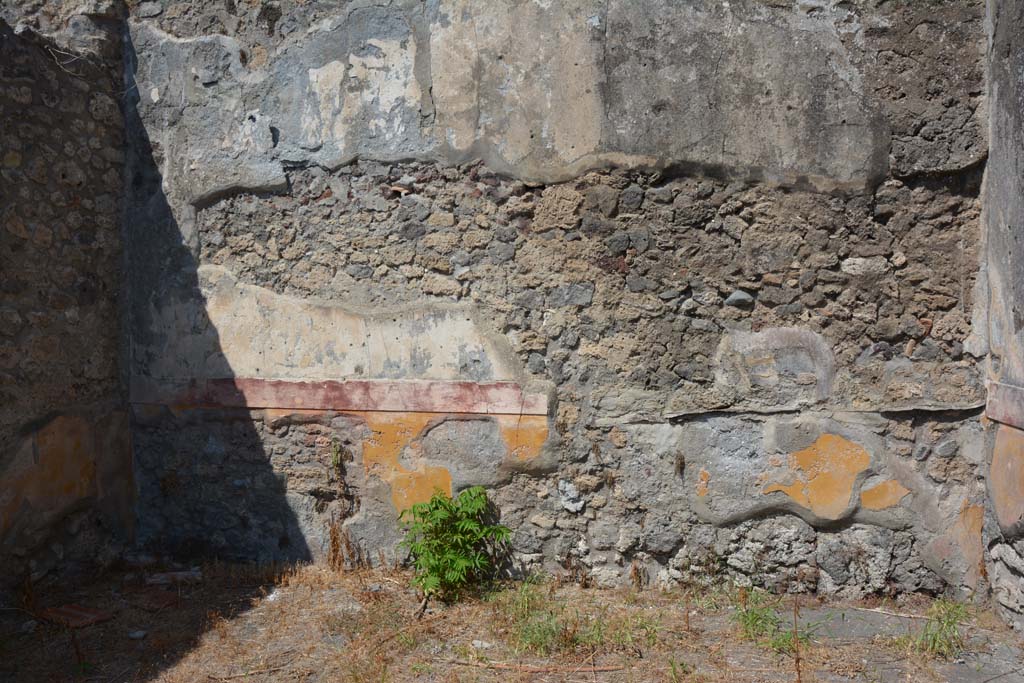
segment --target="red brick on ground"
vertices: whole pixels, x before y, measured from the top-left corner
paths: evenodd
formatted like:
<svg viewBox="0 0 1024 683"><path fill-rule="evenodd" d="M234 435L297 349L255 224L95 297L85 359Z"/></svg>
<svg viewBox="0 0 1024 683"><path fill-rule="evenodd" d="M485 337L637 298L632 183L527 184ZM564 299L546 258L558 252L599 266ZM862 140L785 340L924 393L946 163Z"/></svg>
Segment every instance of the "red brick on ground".
<svg viewBox="0 0 1024 683"><path fill-rule="evenodd" d="M112 619L114 614L74 604L68 604L63 606L45 609L41 614L44 619L72 628L81 628Z"/></svg>

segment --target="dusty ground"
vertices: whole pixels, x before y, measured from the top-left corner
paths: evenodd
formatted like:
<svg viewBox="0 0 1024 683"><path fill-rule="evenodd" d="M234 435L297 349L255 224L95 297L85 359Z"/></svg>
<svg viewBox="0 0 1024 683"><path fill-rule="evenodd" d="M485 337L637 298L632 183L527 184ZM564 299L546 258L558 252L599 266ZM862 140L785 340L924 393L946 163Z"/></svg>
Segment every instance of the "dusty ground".
<svg viewBox="0 0 1024 683"><path fill-rule="evenodd" d="M191 682L200 681L701 681L798 681L793 652L778 652L766 638L754 641L744 638L735 618L750 598L745 591L723 587L691 591L597 590L553 579L509 586L456 605L431 607L420 621L412 617L418 603L403 572L366 571L341 573L315 566L284 572L206 566L200 583L176 585L174 603L160 608L144 581L152 571L115 572L90 585L52 589L22 596L23 605L0 609L0 681ZM894 603L823 604L804 596L799 607L800 683L816 681L1015 683L1024 681L1024 643L989 613L973 610L959 629L967 641L964 653L950 662L916 651L911 644L925 624L926 599ZM112 613L110 620L73 631L32 617L43 609L70 602ZM778 616L783 644L792 630L793 598L769 599L765 610Z"/></svg>

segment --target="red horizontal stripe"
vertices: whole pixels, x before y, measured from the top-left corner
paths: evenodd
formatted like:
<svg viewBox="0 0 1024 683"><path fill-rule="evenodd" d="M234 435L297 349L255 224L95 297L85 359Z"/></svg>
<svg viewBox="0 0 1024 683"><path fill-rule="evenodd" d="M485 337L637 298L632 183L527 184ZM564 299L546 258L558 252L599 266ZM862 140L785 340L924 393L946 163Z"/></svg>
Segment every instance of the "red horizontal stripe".
<svg viewBox="0 0 1024 683"><path fill-rule="evenodd" d="M525 393L519 384L512 382L475 383L462 381L407 380L297 381L246 378L235 378L177 381L134 377L131 382L131 402L137 404L180 405L203 407L223 407L396 412L429 412L491 414L547 415L548 398L544 393Z"/></svg>

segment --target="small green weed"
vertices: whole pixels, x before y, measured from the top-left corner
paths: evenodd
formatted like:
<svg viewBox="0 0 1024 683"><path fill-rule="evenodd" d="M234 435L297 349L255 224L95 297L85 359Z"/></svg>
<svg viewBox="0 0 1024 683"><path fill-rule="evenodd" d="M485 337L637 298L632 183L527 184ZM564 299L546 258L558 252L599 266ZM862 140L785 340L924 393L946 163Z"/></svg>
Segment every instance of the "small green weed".
<svg viewBox="0 0 1024 683"><path fill-rule="evenodd" d="M677 662L674 657L669 657L669 666L668 679L669 683L683 683L684 679L689 677L693 672L692 668L684 662Z"/></svg>
<svg viewBox="0 0 1024 683"><path fill-rule="evenodd" d="M796 633L791 630L779 630L768 639L768 647L776 652L780 654L792 655L796 650L797 643L802 648L809 644L810 640L810 629Z"/></svg>
<svg viewBox="0 0 1024 683"><path fill-rule="evenodd" d="M592 653L607 649L622 649L632 651L655 645L661 632L659 616L628 611L611 615L605 606L594 609L570 609L552 599L539 578L534 577L524 581L516 587L490 595L487 599L494 605L495 615L508 631L510 642L518 652L528 652L542 657L558 653Z"/></svg>
<svg viewBox="0 0 1024 683"><path fill-rule="evenodd" d="M739 600L739 589L729 581L706 586L697 584L691 584L684 591L684 602L688 600L692 607L700 611L717 611L731 604L736 604Z"/></svg>
<svg viewBox="0 0 1024 683"><path fill-rule="evenodd" d="M951 600L939 599L932 604L927 613L927 619L921 632L913 641L914 649L931 656L946 659L952 659L956 657L963 651L964 641L959 631L959 626L968 616L968 611L965 605Z"/></svg>
<svg viewBox="0 0 1024 683"><path fill-rule="evenodd" d="M589 615L582 616L577 612L572 621L573 627L572 632L572 645L586 650L595 651L604 646L607 639L607 622L602 615L593 616Z"/></svg>
<svg viewBox="0 0 1024 683"><path fill-rule="evenodd" d="M665 674L665 680L669 683L711 683L711 679L707 675L698 673L693 667L683 661L677 660L671 656L668 661L669 667ZM715 676L714 681L722 680Z"/></svg>
<svg viewBox="0 0 1024 683"><path fill-rule="evenodd" d="M526 620L520 624L518 629L515 633L515 641L518 648L541 655L548 655L556 650L562 630L562 626L557 617L553 612L546 611Z"/></svg>
<svg viewBox="0 0 1024 683"><path fill-rule="evenodd" d="M331 464L333 469L337 471L342 470L342 451L341 444L336 440L332 440L331 445Z"/></svg>
<svg viewBox="0 0 1024 683"><path fill-rule="evenodd" d="M412 664L410 668L411 673L418 675L429 675L433 673L433 669L431 665L427 663L422 663L418 662Z"/></svg>
<svg viewBox="0 0 1024 683"><path fill-rule="evenodd" d="M413 561L414 573L413 584L421 589L427 598L437 596L447 600L456 600L467 587L492 579L511 532L503 525L488 523L494 518L494 510L483 487L466 488L455 499L439 491L427 502L416 504L402 513L401 520L407 529L403 546L407 548Z"/></svg>
<svg viewBox="0 0 1024 683"><path fill-rule="evenodd" d="M541 591L542 577L531 574L524 579L513 589L500 590L488 594L485 599L490 602L511 621L523 620L535 612L547 601Z"/></svg>
<svg viewBox="0 0 1024 683"><path fill-rule="evenodd" d="M774 607L779 603L761 590L740 591L739 602L731 618L738 626L742 635L745 639L758 642L779 654L792 655L800 648L810 643L812 635L820 626L822 621L803 625L796 631L779 616Z"/></svg>
<svg viewBox="0 0 1024 683"><path fill-rule="evenodd" d="M558 609L545 609L516 624L513 633L513 639L517 649L544 656L559 652L573 653L578 651L593 652L599 650L605 645L607 638L605 619L591 615L582 615L578 612L567 614Z"/></svg>
<svg viewBox="0 0 1024 683"><path fill-rule="evenodd" d="M619 647L633 650L640 646L652 647L657 643L661 628L661 624L657 618L646 614L632 614L612 623L612 642Z"/></svg>
<svg viewBox="0 0 1024 683"><path fill-rule="evenodd" d="M781 630L782 621L771 604L766 594L757 590L745 591L731 618L738 626L743 637L748 640L756 641L773 637Z"/></svg>

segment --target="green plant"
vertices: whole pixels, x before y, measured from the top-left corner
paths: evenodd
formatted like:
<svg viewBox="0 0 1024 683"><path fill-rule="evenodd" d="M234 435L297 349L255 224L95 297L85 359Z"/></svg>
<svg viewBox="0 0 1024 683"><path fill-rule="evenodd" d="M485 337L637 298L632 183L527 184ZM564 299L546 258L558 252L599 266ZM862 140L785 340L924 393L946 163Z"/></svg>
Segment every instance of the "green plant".
<svg viewBox="0 0 1024 683"><path fill-rule="evenodd" d="M661 628L658 618L641 614L630 614L619 620L613 620L612 631L612 641L619 647L633 650L642 645L652 648L657 642Z"/></svg>
<svg viewBox="0 0 1024 683"><path fill-rule="evenodd" d="M485 599L494 604L498 611L510 622L520 621L527 618L546 602L545 598L540 589L544 577L532 574L527 576L513 589L506 589L493 592L487 595Z"/></svg>
<svg viewBox="0 0 1024 683"><path fill-rule="evenodd" d="M418 675L429 675L433 673L433 669L430 664L418 662L411 665L410 670L413 674Z"/></svg>
<svg viewBox="0 0 1024 683"><path fill-rule="evenodd" d="M717 611L737 602L736 589L731 583L724 583L707 586L694 584L686 588L683 602L690 601L693 609L701 611Z"/></svg>
<svg viewBox="0 0 1024 683"><path fill-rule="evenodd" d="M677 662L674 657L669 657L669 663L670 669L668 673L668 677L669 683L681 683L684 681L684 677L688 677L693 673L693 669L687 664L681 661Z"/></svg>
<svg viewBox="0 0 1024 683"><path fill-rule="evenodd" d="M782 623L781 619L770 604L766 595L759 590L743 591L742 598L731 618L738 626L743 637L749 640L760 640L766 638L770 638L779 632Z"/></svg>
<svg viewBox="0 0 1024 683"><path fill-rule="evenodd" d="M544 656L553 653L558 647L563 631L563 625L554 612L546 611L540 614L521 622L515 634L515 638L518 648Z"/></svg>
<svg viewBox="0 0 1024 683"><path fill-rule="evenodd" d="M959 631L960 624L967 618L968 614L966 606L953 600L939 599L932 604L927 613L927 619L921 632L913 642L915 649L929 655L946 659L952 659L960 654L964 646L964 641Z"/></svg>
<svg viewBox="0 0 1024 683"><path fill-rule="evenodd" d="M332 440L331 445L331 465L334 470L339 471L342 469L342 451L341 444L336 440Z"/></svg>
<svg viewBox="0 0 1024 683"><path fill-rule="evenodd" d="M428 502L415 504L403 512L400 518L407 530L403 545L410 553L415 573L413 584L423 591L425 599L436 596L446 600L457 599L464 589L489 579L493 576L504 547L510 537L510 530L503 525L488 523L494 517L494 510L483 487L476 486L463 490L455 499L438 490Z"/></svg>
<svg viewBox="0 0 1024 683"><path fill-rule="evenodd" d="M801 648L810 643L810 633L803 631L796 633L790 629L788 630L780 630L774 633L768 640L768 647L778 653L790 655L796 651L798 643Z"/></svg>
<svg viewBox="0 0 1024 683"><path fill-rule="evenodd" d="M748 640L757 641L779 654L794 655L801 648L809 644L814 633L827 620L801 625L798 631L794 626L787 625L775 610L778 600L774 600L763 591L755 590L748 591L741 589L736 609L731 618L738 626L743 637Z"/></svg>

